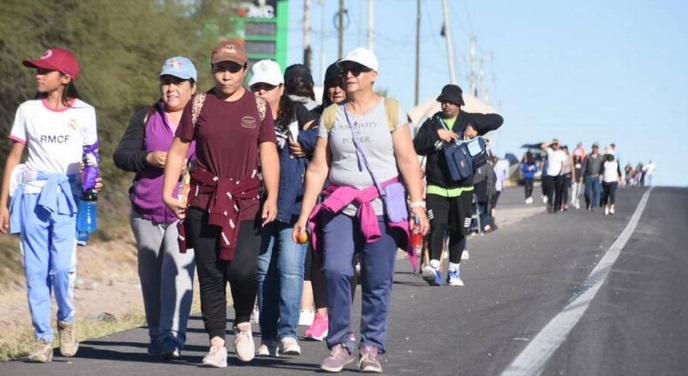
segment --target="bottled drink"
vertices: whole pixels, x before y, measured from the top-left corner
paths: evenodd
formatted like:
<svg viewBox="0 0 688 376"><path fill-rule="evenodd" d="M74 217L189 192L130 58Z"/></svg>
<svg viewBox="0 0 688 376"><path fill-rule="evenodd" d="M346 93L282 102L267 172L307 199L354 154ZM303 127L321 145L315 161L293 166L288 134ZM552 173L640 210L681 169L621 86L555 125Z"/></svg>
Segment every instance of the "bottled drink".
<svg viewBox="0 0 688 376"><path fill-rule="evenodd" d="M76 237L77 239L77 245L79 246L83 246L87 245L89 237L89 233L85 231L77 231Z"/></svg>
<svg viewBox="0 0 688 376"><path fill-rule="evenodd" d="M79 208L77 216L77 231L80 232L93 233L97 228L97 191L93 188L82 193L82 197L79 204Z"/></svg>
<svg viewBox="0 0 688 376"><path fill-rule="evenodd" d="M423 235L420 231L420 220L418 216L414 216L414 220L415 224L411 230L411 245L414 252L418 257L422 254L423 242Z"/></svg>

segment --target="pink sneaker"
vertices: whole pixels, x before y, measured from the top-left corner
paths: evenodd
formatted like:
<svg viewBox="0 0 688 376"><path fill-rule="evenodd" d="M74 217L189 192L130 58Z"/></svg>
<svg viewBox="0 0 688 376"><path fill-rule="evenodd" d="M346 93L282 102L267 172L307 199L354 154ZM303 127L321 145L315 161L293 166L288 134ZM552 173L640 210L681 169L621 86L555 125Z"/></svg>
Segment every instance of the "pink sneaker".
<svg viewBox="0 0 688 376"><path fill-rule="evenodd" d="M328 333L328 317L317 313L312 324L304 333L304 336L306 339L310 339L318 341L323 341L326 337Z"/></svg>

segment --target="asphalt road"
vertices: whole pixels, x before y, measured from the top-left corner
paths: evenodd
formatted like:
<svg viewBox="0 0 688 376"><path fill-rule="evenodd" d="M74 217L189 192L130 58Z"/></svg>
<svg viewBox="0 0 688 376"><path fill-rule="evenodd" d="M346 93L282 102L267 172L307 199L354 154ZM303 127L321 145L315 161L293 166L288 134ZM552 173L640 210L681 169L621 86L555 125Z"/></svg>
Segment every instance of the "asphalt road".
<svg viewBox="0 0 688 376"><path fill-rule="evenodd" d="M618 190L616 215L610 216L578 210L555 214L540 213L483 236L474 236L469 240L470 258L462 263L462 274L466 287L430 287L413 275L406 260L398 260L387 346L389 352L382 357L384 373L390 375L639 375L684 375L688 374L688 304L682 299L688 289L688 250L683 240L688 224L688 189L653 188L644 203L645 188L630 188ZM147 330L139 328L83 343L77 357L69 359L56 356L52 364L32 364L16 361L0 363L0 375L189 375L293 375L319 373L318 364L328 353L323 343L301 341L303 355L289 358L257 358L248 365L240 364L231 351L227 370L207 369L197 367L208 348L199 315L191 318L187 346L180 361L162 362L146 356ZM521 188L506 190L499 202L505 212L523 207ZM342 374L360 374L353 363ZM258 327L254 326L254 338L259 341Z"/></svg>

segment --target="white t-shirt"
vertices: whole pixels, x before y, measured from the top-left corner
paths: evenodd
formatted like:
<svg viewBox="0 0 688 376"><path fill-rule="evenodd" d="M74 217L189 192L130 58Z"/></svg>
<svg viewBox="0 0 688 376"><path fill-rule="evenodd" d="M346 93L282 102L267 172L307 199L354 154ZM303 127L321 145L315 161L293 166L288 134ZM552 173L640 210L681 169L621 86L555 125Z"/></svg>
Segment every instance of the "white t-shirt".
<svg viewBox="0 0 688 376"><path fill-rule="evenodd" d="M618 162L614 161L605 161L603 164L604 171L603 174L603 182L610 183L617 182L619 178L618 169L619 169Z"/></svg>
<svg viewBox="0 0 688 376"><path fill-rule="evenodd" d="M397 176L398 172L390 128L388 124L388 118L383 99L366 114L358 115L348 112L349 119L356 132L367 160L379 183L383 182ZM339 106L332 129L328 131L323 125L319 129L319 137L329 137L329 147L332 153L332 158L329 173L329 178L332 183L339 186L349 186L362 189L372 186L374 183L370 174L362 160L359 162L351 131L344 112L344 106ZM403 109L399 106L397 117L398 121L392 128L396 130L407 124L407 117ZM383 205L379 198L371 202L377 215L383 215ZM355 205L349 205L343 212L348 215L354 215L357 209Z"/></svg>
<svg viewBox="0 0 688 376"><path fill-rule="evenodd" d="M567 156L565 152L561 150L554 150L551 148L545 148L548 156L548 164L546 174L548 176L557 176L561 174L563 164Z"/></svg>
<svg viewBox="0 0 688 376"><path fill-rule="evenodd" d="M645 171L646 175L651 175L654 173L655 169L655 165L652 161L645 166Z"/></svg>
<svg viewBox="0 0 688 376"><path fill-rule="evenodd" d="M42 99L25 101L18 108L10 134L10 139L28 145L28 157L25 163L26 168L30 170L44 172L48 174L61 174L70 175L79 173L82 159L84 145L91 145L97 142L96 116L94 107L78 99L74 100L71 106L63 110L56 110L48 108ZM39 193L46 181L33 181L26 184L25 193Z"/></svg>
<svg viewBox="0 0 688 376"><path fill-rule="evenodd" d="M508 178L509 167L509 161L505 159L499 159L493 168L496 176L495 187L497 191L502 191Z"/></svg>

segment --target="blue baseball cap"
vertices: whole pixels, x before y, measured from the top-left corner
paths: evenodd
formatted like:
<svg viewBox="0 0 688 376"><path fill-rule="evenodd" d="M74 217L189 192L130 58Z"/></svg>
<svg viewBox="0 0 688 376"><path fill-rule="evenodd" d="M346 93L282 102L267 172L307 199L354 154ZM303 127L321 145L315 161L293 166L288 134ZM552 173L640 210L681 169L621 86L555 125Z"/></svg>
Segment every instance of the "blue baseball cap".
<svg viewBox="0 0 688 376"><path fill-rule="evenodd" d="M187 80L190 79L197 81L197 71L194 65L191 60L185 57L179 56L175 56L167 59L163 65L160 72L159 76L170 75L178 78Z"/></svg>

